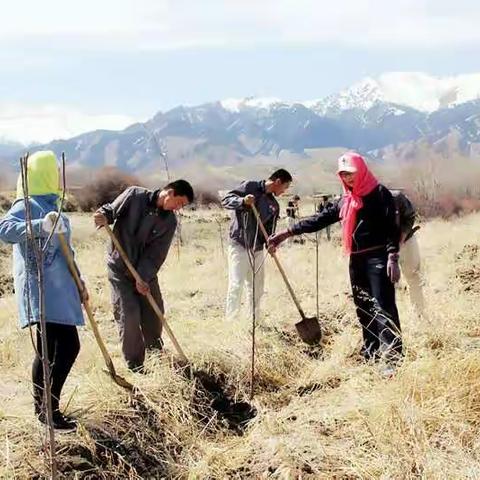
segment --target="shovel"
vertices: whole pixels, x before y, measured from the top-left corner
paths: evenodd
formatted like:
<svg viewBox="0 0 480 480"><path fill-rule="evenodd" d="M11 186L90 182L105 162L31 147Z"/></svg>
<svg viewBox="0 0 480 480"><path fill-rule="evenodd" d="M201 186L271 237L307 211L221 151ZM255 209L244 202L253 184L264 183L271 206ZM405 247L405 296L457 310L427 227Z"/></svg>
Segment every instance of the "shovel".
<svg viewBox="0 0 480 480"><path fill-rule="evenodd" d="M301 321L295 324L296 329L302 341L310 345L318 344L322 335L320 325L317 317L306 317L306 316L296 296L284 270L278 259L276 253L272 251L268 251L273 258L280 272L288 290L295 304L302 319ZM251 207L260 228L267 242L269 237L258 212L256 206L252 204Z"/></svg>
<svg viewBox="0 0 480 480"><path fill-rule="evenodd" d="M149 291L146 296L146 297L154 311L177 351L182 361L186 364L190 363L177 340L173 332L170 328L161 310ZM133 265L130 261L124 249L108 225L105 225L104 228L108 234L116 249L132 275L137 282L141 282L143 281Z"/></svg>
<svg viewBox="0 0 480 480"><path fill-rule="evenodd" d="M98 345L104 358L108 371L113 380L120 386L130 391L134 389L133 385L124 378L117 374L112 360L102 339L99 331L98 326L88 301L83 301L83 305L87 315L91 327ZM68 265L70 271L80 292L84 289L80 277L79 271L75 262L70 248L65 238L63 233L59 233L58 236L61 248Z"/></svg>

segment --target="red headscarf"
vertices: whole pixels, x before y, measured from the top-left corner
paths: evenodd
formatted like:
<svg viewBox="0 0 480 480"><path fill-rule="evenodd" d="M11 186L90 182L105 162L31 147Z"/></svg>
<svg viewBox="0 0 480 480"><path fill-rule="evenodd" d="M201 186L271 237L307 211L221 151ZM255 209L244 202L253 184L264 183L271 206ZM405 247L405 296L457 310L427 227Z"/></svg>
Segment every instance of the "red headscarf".
<svg viewBox="0 0 480 480"><path fill-rule="evenodd" d="M353 152L346 152L339 160L339 166L338 175L346 165L356 168L356 175L352 190L347 186L339 175L344 191L344 195L343 204L340 213L343 231L343 242L346 253L350 254L352 250L352 237L356 223L357 213L363 206L363 202L362 197L370 193L379 183L373 174L369 170L363 157L357 153Z"/></svg>

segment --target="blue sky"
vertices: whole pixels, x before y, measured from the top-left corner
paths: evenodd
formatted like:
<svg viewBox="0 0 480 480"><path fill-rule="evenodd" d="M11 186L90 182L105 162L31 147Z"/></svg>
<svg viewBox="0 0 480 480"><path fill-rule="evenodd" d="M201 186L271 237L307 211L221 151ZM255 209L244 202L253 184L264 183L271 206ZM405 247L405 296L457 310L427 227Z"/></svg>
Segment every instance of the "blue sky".
<svg viewBox="0 0 480 480"><path fill-rule="evenodd" d="M440 76L480 72L480 2L468 0L449 1L443 0L397 0L393 2L374 0L337 0L333 2L306 0L202 0L101 0L85 0L81 2L19 0L2 6L2 29L0 36L0 138L33 121L45 119L53 136L66 124L76 133L90 125L117 128L134 120L144 120L159 110L165 110L180 104L194 104L231 97L258 96L278 97L287 100L305 100L319 98L348 86L368 75L375 76L387 71L419 71Z"/></svg>

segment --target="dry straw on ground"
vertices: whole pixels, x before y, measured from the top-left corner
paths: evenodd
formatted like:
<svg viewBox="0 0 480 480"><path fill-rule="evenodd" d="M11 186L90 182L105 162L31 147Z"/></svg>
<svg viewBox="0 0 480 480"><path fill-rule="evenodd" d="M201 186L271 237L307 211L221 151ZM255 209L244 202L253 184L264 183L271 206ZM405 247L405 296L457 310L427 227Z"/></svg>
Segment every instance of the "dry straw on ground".
<svg viewBox="0 0 480 480"><path fill-rule="evenodd" d="M78 260L89 285L96 316L119 371L138 385L140 393L133 401L103 373L102 359L89 329L81 329L82 351L64 390L63 406L79 418L81 426L76 434L59 435L59 465L66 478L142 478L217 479L227 478L328 479L411 479L480 478L480 322L476 290L465 283L469 268L477 268L476 251L468 245L477 245L479 214L450 222L432 220L418 234L424 257L429 320L420 320L411 312L406 292L400 286L398 294L407 358L393 380L382 379L376 367L359 362L360 333L349 296L346 262L337 243L322 241L320 249L320 314L325 332L323 352L311 352L293 336L278 334L278 330L292 325L299 318L272 263L268 261L267 288L264 305L266 327L258 333L256 416L242 433L214 414L207 393L172 367L170 354L148 357L148 375L132 375L126 370L119 351L116 328L112 321L104 261L104 235L94 232L88 216L73 215ZM227 324L222 320L227 273L214 211L189 213L183 221L184 244L179 260L173 251L160 277L171 326L196 366L217 375L225 391L238 401L246 399L249 389L250 322ZM18 330L14 297L7 292L0 300L0 365L2 373L0 388L0 478L40 478L45 471L40 445L41 431L33 416L29 377L32 352L28 332ZM283 248L280 255L307 312L315 313L314 243ZM9 268L4 249L0 250L2 276Z"/></svg>

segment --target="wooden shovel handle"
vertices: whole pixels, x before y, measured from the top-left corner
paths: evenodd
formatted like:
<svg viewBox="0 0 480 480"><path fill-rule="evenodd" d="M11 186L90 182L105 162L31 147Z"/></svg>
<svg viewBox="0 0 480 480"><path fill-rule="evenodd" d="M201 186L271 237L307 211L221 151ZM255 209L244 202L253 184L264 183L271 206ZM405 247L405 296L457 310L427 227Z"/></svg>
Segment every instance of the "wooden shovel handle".
<svg viewBox="0 0 480 480"><path fill-rule="evenodd" d="M100 334L97 323L88 301L83 301L83 305L90 323L95 338L100 349L108 370L112 378L121 386L130 390L133 390L133 385L117 374L112 360ZM78 269L73 257L71 250L65 238L63 233L59 233L58 236L61 248L69 269L76 283L79 292L82 292L84 286L80 277Z"/></svg>
<svg viewBox="0 0 480 480"><path fill-rule="evenodd" d="M189 363L189 362L185 354L168 324L164 316L157 303L149 291L146 296L146 297L168 335L181 358L185 363ZM107 224L104 228L109 236L114 245L136 282L144 282L130 261L127 254L111 229Z"/></svg>
<svg viewBox="0 0 480 480"><path fill-rule="evenodd" d="M285 271L278 258L275 252L269 251L270 254L273 258L282 276L288 290L303 320L306 318L302 308L297 298L289 281ZM258 211L255 205L254 204L250 205L255 216L261 231L267 243L267 249L269 236L261 219Z"/></svg>

